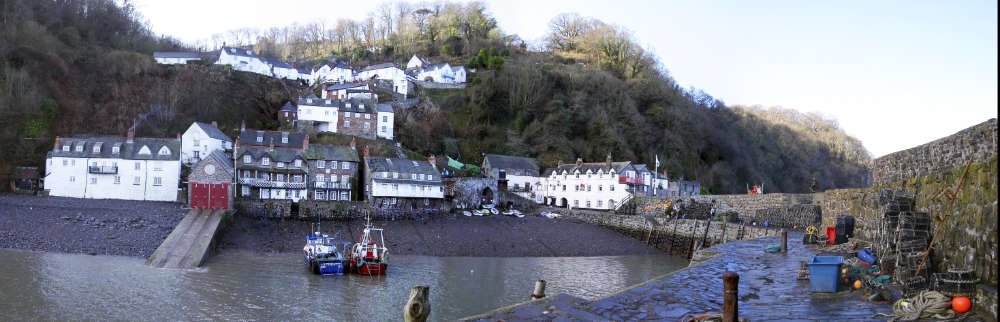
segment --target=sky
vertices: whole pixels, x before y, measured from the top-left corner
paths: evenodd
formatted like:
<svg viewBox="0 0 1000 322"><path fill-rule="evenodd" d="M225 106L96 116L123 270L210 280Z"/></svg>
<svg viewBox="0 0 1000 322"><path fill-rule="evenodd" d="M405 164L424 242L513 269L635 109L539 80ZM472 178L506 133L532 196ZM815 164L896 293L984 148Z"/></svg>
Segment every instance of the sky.
<svg viewBox="0 0 1000 322"><path fill-rule="evenodd" d="M641 45L654 52L676 81L686 88L694 86L731 105L779 106L834 118L847 133L861 140L874 157L917 146L997 117L997 1L974 0L952 1L776 1L605 1L587 0L565 1L510 0L484 2L504 32L531 41L542 39L550 21L557 14L571 12L627 28ZM341 18L362 19L379 4L375 1L257 1L135 0L135 4L155 32L192 43L229 30L246 27L265 28L322 20L332 23Z"/></svg>

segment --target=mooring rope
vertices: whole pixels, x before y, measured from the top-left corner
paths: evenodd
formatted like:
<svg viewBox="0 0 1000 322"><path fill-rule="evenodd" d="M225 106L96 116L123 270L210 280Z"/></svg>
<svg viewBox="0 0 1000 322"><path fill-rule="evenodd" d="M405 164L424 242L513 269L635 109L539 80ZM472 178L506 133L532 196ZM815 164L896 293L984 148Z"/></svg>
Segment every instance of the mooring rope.
<svg viewBox="0 0 1000 322"><path fill-rule="evenodd" d="M875 317L890 317L889 321L912 321L920 319L932 318L939 319L950 319L954 317L955 313L951 309L951 298L943 294L936 291L929 291L925 290L920 292L917 296L901 299L895 302L893 306L893 314L876 314Z"/></svg>

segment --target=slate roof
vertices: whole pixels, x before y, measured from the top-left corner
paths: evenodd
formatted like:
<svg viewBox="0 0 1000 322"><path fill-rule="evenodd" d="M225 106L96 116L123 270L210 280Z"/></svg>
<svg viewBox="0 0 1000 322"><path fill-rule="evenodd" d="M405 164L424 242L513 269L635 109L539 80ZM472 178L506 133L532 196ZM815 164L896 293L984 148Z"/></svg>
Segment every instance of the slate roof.
<svg viewBox="0 0 1000 322"><path fill-rule="evenodd" d="M275 149L270 152L268 147L242 147L242 145L236 155L237 159L241 159L243 156L248 154L252 156L255 163L259 163L261 158L266 155L270 158L271 162L282 162L289 163L293 162L296 158L306 160L306 159L301 150L283 149ZM244 165L240 164L242 168Z"/></svg>
<svg viewBox="0 0 1000 322"><path fill-rule="evenodd" d="M375 157L366 157L365 160L367 166L374 178L370 178L374 181L381 182L413 183L422 184L441 185L441 178L437 170L430 165L428 161ZM373 174L377 172L394 172L399 173L399 178L380 178ZM432 180L412 180L411 174L420 174L431 175Z"/></svg>
<svg viewBox="0 0 1000 322"><path fill-rule="evenodd" d="M268 147L273 139L275 148L292 148L301 150L303 146L303 142L306 134L297 132L263 131L261 130L248 129L242 131L239 138L241 146L257 146ZM282 133L288 133L288 143L282 143ZM262 142L257 142L257 137L259 133L262 138Z"/></svg>
<svg viewBox="0 0 1000 322"><path fill-rule="evenodd" d="M127 143L127 138L111 136L101 136L99 137L76 137L58 138L59 148L47 153L47 157L99 158L116 158L134 160L179 160L181 152L181 141L173 138L134 138L133 143ZM159 155L159 150L165 146L170 150L170 155ZM143 146L148 147L150 154L138 154ZM65 153L62 149L64 145L70 145L70 151ZM94 153L93 148L96 144L101 146L98 153ZM113 154L113 146L119 146L119 154ZM75 152L78 145L83 145L82 152Z"/></svg>
<svg viewBox="0 0 1000 322"><path fill-rule="evenodd" d="M39 174L38 167L15 167L11 174L14 179L19 179L23 180L28 179L39 179Z"/></svg>
<svg viewBox="0 0 1000 322"><path fill-rule="evenodd" d="M563 164L555 169L560 172L565 171L571 174L578 170L582 173L586 173L587 169L597 173L598 170L605 171L607 163L603 162L596 162L592 163L582 163L579 167L575 163ZM625 161L621 162L612 162L612 169L614 169L616 173L620 173L631 165L631 161Z"/></svg>
<svg viewBox="0 0 1000 322"><path fill-rule="evenodd" d="M259 56L252 54L250 50L240 48L230 47L222 47L221 50L226 52L231 55L241 56L255 58L259 58Z"/></svg>
<svg viewBox="0 0 1000 322"><path fill-rule="evenodd" d="M391 104L386 103L384 104L376 104L377 112L384 113L395 113Z"/></svg>
<svg viewBox="0 0 1000 322"><path fill-rule="evenodd" d="M327 160L342 161L359 162L359 158L356 150L346 146L333 146L327 145L311 144L307 150L303 154L306 159L311 160Z"/></svg>
<svg viewBox="0 0 1000 322"><path fill-rule="evenodd" d="M376 105L369 100L353 99L346 102L337 102L340 104L338 108L339 111L346 112L373 114L376 113Z"/></svg>
<svg viewBox="0 0 1000 322"><path fill-rule="evenodd" d="M389 68L393 68L391 67L399 68L394 63L390 62L386 63L382 63L374 65L370 65L362 69L361 72L380 69Z"/></svg>
<svg viewBox="0 0 1000 322"><path fill-rule="evenodd" d="M275 68L293 69L293 68L290 64L274 59L266 59L266 62L270 64Z"/></svg>
<svg viewBox="0 0 1000 322"><path fill-rule="evenodd" d="M200 122L194 122L194 124L200 127L209 137L227 142L232 142L233 140L216 127L209 124L204 123Z"/></svg>
<svg viewBox="0 0 1000 322"><path fill-rule="evenodd" d="M513 156L493 154L486 154L485 159L493 169L519 169L524 170L527 172L533 171L537 172L539 169L535 158Z"/></svg>
<svg viewBox="0 0 1000 322"><path fill-rule="evenodd" d="M297 107L293 105L292 105L290 101L288 101L278 110L281 111L293 111L293 112L297 111Z"/></svg>
<svg viewBox="0 0 1000 322"><path fill-rule="evenodd" d="M331 84L326 86L325 90L329 91L332 90L350 89L353 88L366 86L366 84L364 83L344 83L342 84Z"/></svg>
<svg viewBox="0 0 1000 322"><path fill-rule="evenodd" d="M154 58L186 58L201 59L201 54L197 52L154 52L153 55Z"/></svg>
<svg viewBox="0 0 1000 322"><path fill-rule="evenodd" d="M210 161L219 166L218 170L222 171L230 178L234 178L235 174L233 162L228 155L219 150L215 150L204 159L198 163L208 162ZM188 179L193 180L204 178L200 171L199 172L191 173Z"/></svg>

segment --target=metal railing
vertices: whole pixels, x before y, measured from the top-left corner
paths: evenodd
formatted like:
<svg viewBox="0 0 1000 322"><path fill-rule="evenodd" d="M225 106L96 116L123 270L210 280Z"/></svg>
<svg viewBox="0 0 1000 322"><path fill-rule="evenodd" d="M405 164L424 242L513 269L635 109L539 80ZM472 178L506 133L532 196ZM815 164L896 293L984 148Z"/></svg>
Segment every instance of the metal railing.
<svg viewBox="0 0 1000 322"><path fill-rule="evenodd" d="M117 174L118 172L118 167L116 166L89 166L88 169L89 173L98 174Z"/></svg>
<svg viewBox="0 0 1000 322"><path fill-rule="evenodd" d="M346 183L324 182L326 181L322 182L316 181L318 182L314 182L314 187L320 189L350 189L350 185Z"/></svg>
<svg viewBox="0 0 1000 322"><path fill-rule="evenodd" d="M261 178L239 178L239 183L256 187L269 188L282 188L303 189L307 188L305 182L292 182L272 181L267 179Z"/></svg>

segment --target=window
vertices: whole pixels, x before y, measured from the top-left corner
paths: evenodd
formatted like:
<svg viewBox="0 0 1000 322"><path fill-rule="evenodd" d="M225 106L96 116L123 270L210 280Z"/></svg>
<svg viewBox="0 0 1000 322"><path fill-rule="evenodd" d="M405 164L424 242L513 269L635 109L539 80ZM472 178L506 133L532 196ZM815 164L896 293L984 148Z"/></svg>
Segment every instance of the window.
<svg viewBox="0 0 1000 322"><path fill-rule="evenodd" d="M265 157L262 158L261 163L262 165L266 166L270 165L269 158L265 156Z"/></svg>
<svg viewBox="0 0 1000 322"><path fill-rule="evenodd" d="M349 175L344 174L346 175L341 175L341 182L345 183L349 183Z"/></svg>
<svg viewBox="0 0 1000 322"><path fill-rule="evenodd" d="M340 199L345 201L350 199L350 193L348 192L341 192L340 194L341 198Z"/></svg>
<svg viewBox="0 0 1000 322"><path fill-rule="evenodd" d="M242 196L249 196L250 194L250 190L248 186L242 186Z"/></svg>
<svg viewBox="0 0 1000 322"><path fill-rule="evenodd" d="M364 123L363 124L363 128L367 130L368 129L370 128L370 123L366 123L368 122Z"/></svg>
<svg viewBox="0 0 1000 322"><path fill-rule="evenodd" d="M95 177L91 177L90 180L90 184L97 184L97 178Z"/></svg>
<svg viewBox="0 0 1000 322"><path fill-rule="evenodd" d="M603 191L603 185L598 185L598 191Z"/></svg>
<svg viewBox="0 0 1000 322"><path fill-rule="evenodd" d="M302 181L302 176L300 175L295 175L293 178L293 182L297 183L301 183Z"/></svg>
<svg viewBox="0 0 1000 322"><path fill-rule="evenodd" d="M599 208L603 207L602 202L603 201L599 200L597 202L597 207Z"/></svg>
<svg viewBox="0 0 1000 322"><path fill-rule="evenodd" d="M81 152L83 151L83 147L84 147L82 143L78 143L75 148L76 152Z"/></svg>
<svg viewBox="0 0 1000 322"><path fill-rule="evenodd" d="M318 200L325 200L325 195L323 191L316 191L315 194L315 199Z"/></svg>
<svg viewBox="0 0 1000 322"><path fill-rule="evenodd" d="M120 184L121 180L121 177L119 176L115 176L114 180L114 184Z"/></svg>
<svg viewBox="0 0 1000 322"><path fill-rule="evenodd" d="M162 184L162 177L153 177L153 185L156 186L161 186Z"/></svg>
<svg viewBox="0 0 1000 322"><path fill-rule="evenodd" d="M591 208L591 201L587 200L586 202L586 206L587 208Z"/></svg>
<svg viewBox="0 0 1000 322"><path fill-rule="evenodd" d="M65 145L62 147L62 151L65 152L69 152L70 150L70 149L69 145Z"/></svg>
<svg viewBox="0 0 1000 322"><path fill-rule="evenodd" d="M324 111L324 116L329 116L329 111L327 110Z"/></svg>
<svg viewBox="0 0 1000 322"><path fill-rule="evenodd" d="M163 156L167 156L171 155L171 153L170 149L165 146L163 147L161 147L161 148L158 152L159 155Z"/></svg>
<svg viewBox="0 0 1000 322"><path fill-rule="evenodd" d="M591 185L587 185L586 187L586 191L591 191L592 187Z"/></svg>
<svg viewBox="0 0 1000 322"><path fill-rule="evenodd" d="M252 157L249 155L245 155L243 159L243 163L252 163Z"/></svg>
<svg viewBox="0 0 1000 322"><path fill-rule="evenodd" d="M386 132L386 128L387 130L386 126L382 126L381 128L381 132Z"/></svg>
<svg viewBox="0 0 1000 322"><path fill-rule="evenodd" d="M69 178L69 182L75 182L75 178L74 176L70 176Z"/></svg>
<svg viewBox="0 0 1000 322"><path fill-rule="evenodd" d="M284 162L277 162L277 167L280 168L284 168L285 164Z"/></svg>
<svg viewBox="0 0 1000 322"><path fill-rule="evenodd" d="M370 119L370 114L366 114L364 115L365 119Z"/></svg>
<svg viewBox="0 0 1000 322"><path fill-rule="evenodd" d="M399 186L397 185L399 184L393 184L393 191L398 191Z"/></svg>
<svg viewBox="0 0 1000 322"><path fill-rule="evenodd" d="M317 174L316 177L316 181L319 182L325 182L325 175L321 174Z"/></svg>
<svg viewBox="0 0 1000 322"><path fill-rule="evenodd" d="M388 116L383 116L382 118L382 122L388 122L387 117Z"/></svg>
<svg viewBox="0 0 1000 322"><path fill-rule="evenodd" d="M615 187L614 185L609 185L609 189L610 191L614 191L615 190L614 186Z"/></svg>
<svg viewBox="0 0 1000 322"><path fill-rule="evenodd" d="M100 153L101 145L97 144L98 145L94 145L92 152L96 154Z"/></svg>
<svg viewBox="0 0 1000 322"><path fill-rule="evenodd" d="M278 175L277 173L276 180L279 181L284 181L284 175L279 173Z"/></svg>
<svg viewBox="0 0 1000 322"><path fill-rule="evenodd" d="M258 136L256 138L257 143L261 143L263 142L263 138L259 133Z"/></svg>
<svg viewBox="0 0 1000 322"><path fill-rule="evenodd" d="M302 165L302 161L297 159L297 160L294 161L294 166L297 167L301 167Z"/></svg>
<svg viewBox="0 0 1000 322"><path fill-rule="evenodd" d="M140 176L134 176L133 185L138 185L140 184L140 180L141 180Z"/></svg>
<svg viewBox="0 0 1000 322"><path fill-rule="evenodd" d="M200 159L200 151L194 151L194 158L199 159Z"/></svg>
<svg viewBox="0 0 1000 322"><path fill-rule="evenodd" d="M135 162L135 170L141 170L141 163L139 162Z"/></svg>
<svg viewBox="0 0 1000 322"><path fill-rule="evenodd" d="M579 200L574 200L574 207L578 207L579 205Z"/></svg>
<svg viewBox="0 0 1000 322"><path fill-rule="evenodd" d="M566 187L568 186L564 185L562 187L562 191L566 191Z"/></svg>
<svg viewBox="0 0 1000 322"><path fill-rule="evenodd" d="M70 160L65 159L61 160L63 161L63 166L68 166L68 161Z"/></svg>
<svg viewBox="0 0 1000 322"><path fill-rule="evenodd" d="M350 122L349 120L345 120L344 122L344 126L345 128L349 128L350 126Z"/></svg>
<svg viewBox="0 0 1000 322"><path fill-rule="evenodd" d="M398 172L392 172L392 176L394 179L398 178Z"/></svg>
<svg viewBox="0 0 1000 322"><path fill-rule="evenodd" d="M347 162L343 162L341 163L342 169L350 169L350 164Z"/></svg>
<svg viewBox="0 0 1000 322"><path fill-rule="evenodd" d="M411 179L413 180L417 180L417 173L416 175L415 173L411 175Z"/></svg>
<svg viewBox="0 0 1000 322"><path fill-rule="evenodd" d="M361 113L355 112L354 118L355 116L355 118L359 118L361 117Z"/></svg>
<svg viewBox="0 0 1000 322"><path fill-rule="evenodd" d="M344 115L345 118L349 118L351 114L349 112L345 112Z"/></svg>
<svg viewBox="0 0 1000 322"><path fill-rule="evenodd" d="M332 169L336 169L338 165L338 162L336 161L330 161L330 168Z"/></svg>

